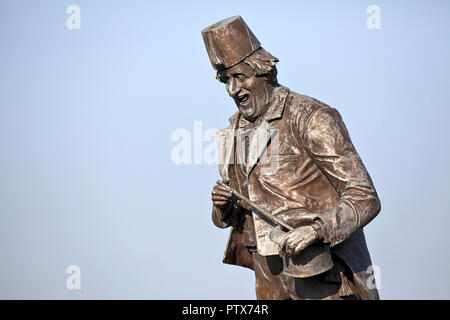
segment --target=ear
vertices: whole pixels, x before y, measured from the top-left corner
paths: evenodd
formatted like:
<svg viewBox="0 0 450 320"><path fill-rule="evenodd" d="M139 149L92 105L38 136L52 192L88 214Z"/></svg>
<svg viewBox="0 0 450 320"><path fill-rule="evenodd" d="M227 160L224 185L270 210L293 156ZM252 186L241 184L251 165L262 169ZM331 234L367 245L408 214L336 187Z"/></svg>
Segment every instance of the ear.
<svg viewBox="0 0 450 320"><path fill-rule="evenodd" d="M224 83L224 85L227 81L227 74L226 70L221 70L217 71L216 75L216 79L222 83Z"/></svg>

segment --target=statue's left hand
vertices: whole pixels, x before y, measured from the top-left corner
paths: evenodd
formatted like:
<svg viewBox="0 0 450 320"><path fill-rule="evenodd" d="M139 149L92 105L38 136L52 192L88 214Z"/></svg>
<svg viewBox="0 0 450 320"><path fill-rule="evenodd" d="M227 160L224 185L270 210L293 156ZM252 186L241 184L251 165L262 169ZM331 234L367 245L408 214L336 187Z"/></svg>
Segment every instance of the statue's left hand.
<svg viewBox="0 0 450 320"><path fill-rule="evenodd" d="M280 256L284 249L288 255L292 256L299 253L310 245L318 239L319 237L316 231L310 224L306 226L302 226L295 229L287 233L287 234L282 241L279 246L279 250Z"/></svg>

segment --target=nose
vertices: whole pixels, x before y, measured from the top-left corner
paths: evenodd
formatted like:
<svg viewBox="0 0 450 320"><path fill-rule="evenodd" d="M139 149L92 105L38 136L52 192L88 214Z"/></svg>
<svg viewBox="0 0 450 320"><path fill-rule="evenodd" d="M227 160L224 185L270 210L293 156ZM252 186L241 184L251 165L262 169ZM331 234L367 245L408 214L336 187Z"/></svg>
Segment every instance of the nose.
<svg viewBox="0 0 450 320"><path fill-rule="evenodd" d="M230 96L234 98L239 92L240 91L240 87L237 82L235 78L231 77L227 83L226 86L226 88Z"/></svg>

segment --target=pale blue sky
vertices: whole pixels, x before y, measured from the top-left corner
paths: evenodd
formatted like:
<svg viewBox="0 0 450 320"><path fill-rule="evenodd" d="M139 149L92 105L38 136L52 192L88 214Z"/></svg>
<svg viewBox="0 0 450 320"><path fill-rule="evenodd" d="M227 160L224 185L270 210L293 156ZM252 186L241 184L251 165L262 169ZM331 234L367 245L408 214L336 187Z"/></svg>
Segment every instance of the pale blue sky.
<svg viewBox="0 0 450 320"><path fill-rule="evenodd" d="M219 176L216 165L174 165L171 160L171 133L183 127L193 133L194 121L202 121L203 130L225 127L236 106L216 78L203 45L200 30L221 19L240 14L266 49L279 58L279 82L294 91L317 98L340 111L356 147L373 179L382 203L382 212L365 230L373 263L381 268L381 298L450 298L450 259L448 245L450 202L449 138L448 127L450 91L450 3L446 1L247 1L19 1L1 0L0 8L0 298L233 299L255 299L252 271L220 263L229 230L216 229L210 220L210 190ZM81 290L67 290L66 285L66 267L73 264L81 267ZM381 8L381 30L368 30L366 8L373 3ZM68 30L66 9L71 3L81 8L81 30Z"/></svg>

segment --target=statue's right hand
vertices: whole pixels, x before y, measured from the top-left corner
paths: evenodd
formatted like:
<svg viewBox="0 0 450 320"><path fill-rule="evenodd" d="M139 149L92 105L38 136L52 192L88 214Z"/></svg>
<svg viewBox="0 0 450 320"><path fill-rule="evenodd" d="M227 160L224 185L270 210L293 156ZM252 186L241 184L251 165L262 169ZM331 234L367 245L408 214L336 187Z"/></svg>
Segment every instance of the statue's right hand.
<svg viewBox="0 0 450 320"><path fill-rule="evenodd" d="M222 208L228 206L230 202L232 199L233 194L232 193L232 189L228 186L226 185L222 182L217 181L216 185L213 188L212 193L212 197L213 205L218 208Z"/></svg>

